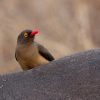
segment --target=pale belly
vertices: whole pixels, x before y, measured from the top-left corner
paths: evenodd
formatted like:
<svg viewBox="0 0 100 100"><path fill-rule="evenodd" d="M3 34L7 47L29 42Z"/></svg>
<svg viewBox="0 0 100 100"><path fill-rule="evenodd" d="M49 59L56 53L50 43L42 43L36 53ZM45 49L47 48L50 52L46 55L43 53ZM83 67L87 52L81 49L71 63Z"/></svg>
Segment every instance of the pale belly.
<svg viewBox="0 0 100 100"><path fill-rule="evenodd" d="M16 57L17 55L17 60L18 62L21 66L23 70L26 70L31 69L38 66L45 64L49 63L48 62L46 59L39 54L37 49L32 47L33 48L25 48L25 50L23 49L18 50L20 49L18 49L17 53ZM32 51L34 52L31 52Z"/></svg>
<svg viewBox="0 0 100 100"><path fill-rule="evenodd" d="M30 55L26 56L24 54L23 59L21 56L18 60L18 61L22 68L24 70L33 69L31 68L37 67L44 64L47 64L48 62L45 58L40 55L36 55L32 56L33 55L28 56Z"/></svg>

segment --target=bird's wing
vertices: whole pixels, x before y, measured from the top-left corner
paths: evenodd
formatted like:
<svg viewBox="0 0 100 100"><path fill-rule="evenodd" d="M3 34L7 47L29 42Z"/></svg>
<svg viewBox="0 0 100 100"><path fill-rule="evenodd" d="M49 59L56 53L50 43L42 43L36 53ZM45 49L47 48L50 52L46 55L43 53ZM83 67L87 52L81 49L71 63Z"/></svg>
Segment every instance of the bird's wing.
<svg viewBox="0 0 100 100"><path fill-rule="evenodd" d="M17 56L15 51L15 57L16 61L18 61Z"/></svg>
<svg viewBox="0 0 100 100"><path fill-rule="evenodd" d="M39 44L37 44L39 52L43 57L49 61L55 60L54 59L54 58L46 48Z"/></svg>

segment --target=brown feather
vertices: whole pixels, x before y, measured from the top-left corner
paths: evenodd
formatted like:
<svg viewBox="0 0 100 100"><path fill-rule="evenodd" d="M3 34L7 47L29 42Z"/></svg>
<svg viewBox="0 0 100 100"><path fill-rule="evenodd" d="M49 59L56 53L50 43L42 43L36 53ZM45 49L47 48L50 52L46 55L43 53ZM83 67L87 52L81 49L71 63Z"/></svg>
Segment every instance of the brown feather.
<svg viewBox="0 0 100 100"><path fill-rule="evenodd" d="M21 45L17 47L16 50L16 58L19 63L24 71L25 70L31 69L40 65L48 63L48 61L43 57L39 54L38 49L36 45L32 46L34 45L29 46L23 45L24 46Z"/></svg>

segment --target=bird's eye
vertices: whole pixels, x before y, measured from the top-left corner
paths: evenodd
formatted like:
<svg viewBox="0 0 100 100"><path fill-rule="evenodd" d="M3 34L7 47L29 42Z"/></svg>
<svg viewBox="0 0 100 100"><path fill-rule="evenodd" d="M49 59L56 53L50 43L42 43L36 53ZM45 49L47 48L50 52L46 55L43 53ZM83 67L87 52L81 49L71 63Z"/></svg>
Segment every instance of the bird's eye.
<svg viewBox="0 0 100 100"><path fill-rule="evenodd" d="M24 35L24 37L28 37L28 33L25 32Z"/></svg>

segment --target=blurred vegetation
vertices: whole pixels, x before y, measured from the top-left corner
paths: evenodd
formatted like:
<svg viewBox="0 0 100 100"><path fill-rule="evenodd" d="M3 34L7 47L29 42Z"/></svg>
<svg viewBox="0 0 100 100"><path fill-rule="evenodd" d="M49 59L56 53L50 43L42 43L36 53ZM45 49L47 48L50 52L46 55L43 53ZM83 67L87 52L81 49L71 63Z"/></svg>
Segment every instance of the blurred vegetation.
<svg viewBox="0 0 100 100"><path fill-rule="evenodd" d="M39 29L41 34L36 37L36 40L48 48L49 50L55 57L57 59L64 56L69 55L73 53L90 49L94 48L99 47L100 43L100 38L99 40L100 32L100 1L96 0L41 0L8 0L10 1L4 0L0 0L0 74L5 73L12 72L21 71L19 64L16 62L14 57L15 55L16 42L18 34L23 30L26 29Z"/></svg>

